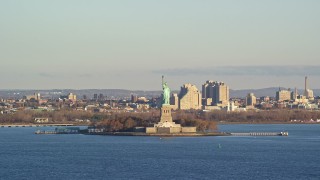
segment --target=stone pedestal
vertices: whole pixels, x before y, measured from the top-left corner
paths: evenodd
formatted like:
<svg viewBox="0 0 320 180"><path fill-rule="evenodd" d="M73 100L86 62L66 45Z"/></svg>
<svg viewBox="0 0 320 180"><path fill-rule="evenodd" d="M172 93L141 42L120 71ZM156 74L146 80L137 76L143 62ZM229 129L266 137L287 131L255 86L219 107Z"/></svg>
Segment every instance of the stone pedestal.
<svg viewBox="0 0 320 180"><path fill-rule="evenodd" d="M160 112L160 122L173 122L171 112L171 106L169 105L163 105Z"/></svg>
<svg viewBox="0 0 320 180"><path fill-rule="evenodd" d="M160 134L165 134L184 133L194 133L196 132L196 128L195 127L191 127L185 128L187 127L181 127L181 125L174 122L173 123L171 112L171 106L169 105L163 105L160 111L160 122L154 125L154 127L147 127L146 129L146 133L151 134L155 133Z"/></svg>
<svg viewBox="0 0 320 180"><path fill-rule="evenodd" d="M173 122L171 112L171 106L169 105L163 105L160 112L160 121L159 123L154 125L154 127L157 127L159 133L159 128L162 128L162 133L163 132L167 131L165 130L163 128L180 128L181 130L181 125L179 124L175 124L175 122ZM168 130L169 133L171 131L169 130ZM176 129L175 131L177 131Z"/></svg>

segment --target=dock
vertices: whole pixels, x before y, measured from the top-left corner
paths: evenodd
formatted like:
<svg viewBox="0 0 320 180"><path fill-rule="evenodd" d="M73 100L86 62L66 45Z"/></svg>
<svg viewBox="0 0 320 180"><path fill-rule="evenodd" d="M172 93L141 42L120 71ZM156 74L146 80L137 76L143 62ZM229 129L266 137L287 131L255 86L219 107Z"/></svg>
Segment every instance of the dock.
<svg viewBox="0 0 320 180"><path fill-rule="evenodd" d="M59 134L55 131L46 131L39 130L35 131L35 134Z"/></svg>
<svg viewBox="0 0 320 180"><path fill-rule="evenodd" d="M53 131L49 131L45 130L47 131L42 130L38 130L34 132L36 133L34 134L79 134L79 132L63 132Z"/></svg>
<svg viewBox="0 0 320 180"><path fill-rule="evenodd" d="M230 133L231 136L288 136L288 132L244 132L242 133Z"/></svg>
<svg viewBox="0 0 320 180"><path fill-rule="evenodd" d="M80 132L80 128L78 127L56 127L58 128L54 128L56 129L52 131L53 130L39 130L35 131L35 134L79 134Z"/></svg>
<svg viewBox="0 0 320 180"><path fill-rule="evenodd" d="M47 127L62 126L74 126L74 124L37 124L23 125L7 124L5 125L0 125L0 128L5 128L20 127Z"/></svg>

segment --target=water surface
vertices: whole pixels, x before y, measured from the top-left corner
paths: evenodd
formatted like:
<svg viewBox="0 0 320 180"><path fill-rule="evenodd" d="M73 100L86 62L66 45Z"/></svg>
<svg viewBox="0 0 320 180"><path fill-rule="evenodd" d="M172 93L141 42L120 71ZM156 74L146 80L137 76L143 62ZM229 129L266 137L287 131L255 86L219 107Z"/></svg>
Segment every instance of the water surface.
<svg viewBox="0 0 320 180"><path fill-rule="evenodd" d="M33 132L40 128L0 128L0 179L105 179L320 179L320 124L308 125L304 124L294 125L290 124L282 125L220 125L219 130L231 132L272 131L289 131L289 137L223 137L184 137L174 138L115 136L71 135L37 135Z"/></svg>

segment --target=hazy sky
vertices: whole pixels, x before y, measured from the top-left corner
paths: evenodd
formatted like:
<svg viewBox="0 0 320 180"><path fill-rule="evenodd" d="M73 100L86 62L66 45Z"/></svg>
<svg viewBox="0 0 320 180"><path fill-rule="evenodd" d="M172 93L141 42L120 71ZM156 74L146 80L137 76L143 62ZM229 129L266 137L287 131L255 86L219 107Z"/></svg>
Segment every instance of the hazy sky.
<svg viewBox="0 0 320 180"><path fill-rule="evenodd" d="M225 81L232 89L257 88L276 86L303 88L304 84L304 76L308 74L310 81L310 88L320 88L320 0L314 0L192 0L53 0L0 0L0 62L1 66L0 89L14 89L89 88L119 88L135 90L161 90L161 74L165 75L171 89L178 89L183 84L188 82L196 84L198 88L207 80Z"/></svg>

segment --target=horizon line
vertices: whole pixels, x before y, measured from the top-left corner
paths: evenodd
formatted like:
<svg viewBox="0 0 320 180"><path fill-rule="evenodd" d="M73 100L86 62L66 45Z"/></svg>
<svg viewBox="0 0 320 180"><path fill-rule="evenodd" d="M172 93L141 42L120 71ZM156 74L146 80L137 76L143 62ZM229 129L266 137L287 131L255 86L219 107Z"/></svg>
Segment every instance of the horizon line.
<svg viewBox="0 0 320 180"><path fill-rule="evenodd" d="M1 89L0 87L0 91L15 91L13 90L19 91L17 90L26 91L31 91L33 90L38 91L42 91L59 90L117 90L134 91L162 91L161 89L157 90L138 90L140 89L136 90L132 89L114 88L61 88L43 89L29 89L19 88ZM255 90L268 89L275 88L279 89L279 88L283 90L284 89L294 89L296 88L288 87L290 88L284 87L273 86L273 87L255 88L240 89L236 89L230 88L230 90ZM297 88L297 90L304 90L304 88ZM314 88L314 90L320 90L320 88ZM180 91L178 90L170 90L173 91Z"/></svg>

